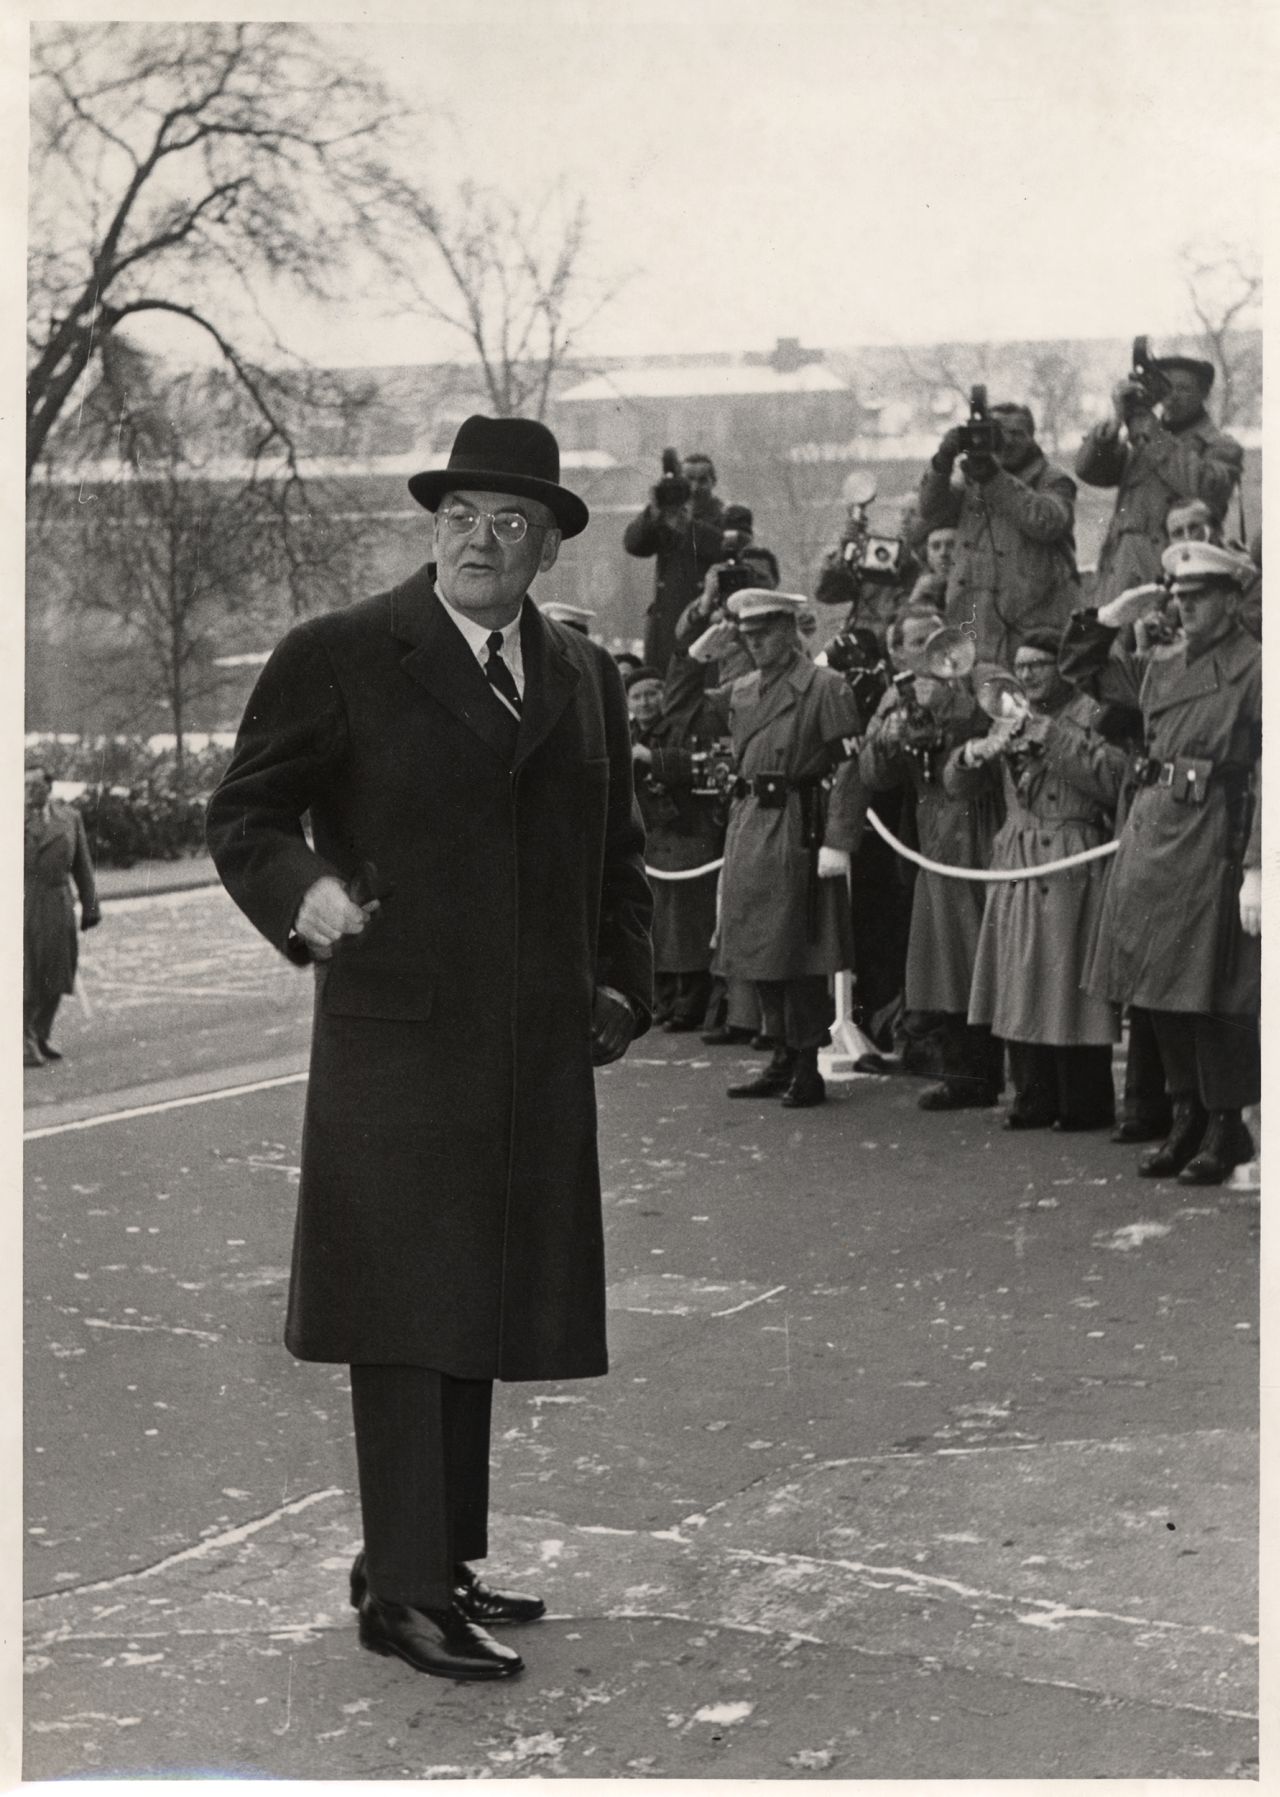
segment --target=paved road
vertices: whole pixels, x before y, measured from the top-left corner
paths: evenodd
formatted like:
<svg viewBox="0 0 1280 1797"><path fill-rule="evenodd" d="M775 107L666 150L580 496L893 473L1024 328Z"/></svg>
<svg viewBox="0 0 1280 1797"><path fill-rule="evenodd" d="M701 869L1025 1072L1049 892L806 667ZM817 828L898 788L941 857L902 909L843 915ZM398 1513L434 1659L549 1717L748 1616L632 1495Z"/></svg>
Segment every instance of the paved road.
<svg viewBox="0 0 1280 1797"><path fill-rule="evenodd" d="M189 1096L252 1073L287 1080L305 1027L307 991L210 895L124 914L98 934L93 1020L68 1019L66 1066L36 1075L27 1171L28 1495L26 1776L229 1773L301 1777L1247 1777L1256 1775L1257 1198L1137 1181L1129 1154L1096 1137L1004 1136L996 1113L922 1116L911 1081L859 1080L814 1113L723 1100L736 1061L657 1035L601 1077L613 1368L607 1380L497 1388L494 1565L546 1592L552 1618L520 1636L530 1671L497 1691L427 1680L357 1650L343 1577L359 1537L345 1369L294 1364L279 1346L303 1087L296 1081L110 1120L112 1111Z"/></svg>

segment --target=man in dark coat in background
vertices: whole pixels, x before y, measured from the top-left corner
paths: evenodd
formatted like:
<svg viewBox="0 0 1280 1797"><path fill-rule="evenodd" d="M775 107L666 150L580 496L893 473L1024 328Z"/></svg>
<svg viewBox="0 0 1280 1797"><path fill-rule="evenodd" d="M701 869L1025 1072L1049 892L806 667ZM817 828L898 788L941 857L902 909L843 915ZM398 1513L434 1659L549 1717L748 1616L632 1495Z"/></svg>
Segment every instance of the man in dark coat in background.
<svg viewBox="0 0 1280 1797"><path fill-rule="evenodd" d="M470 418L460 427L447 469L413 476L409 491L434 517L434 561L390 592L298 625L277 647L251 698L229 770L209 806L209 844L229 893L272 944L300 963L316 962L316 1006L286 1343L298 1358L350 1364L365 1549L351 1571L362 1644L440 1677L490 1679L521 1670L521 1658L478 1625L530 1620L544 1613L541 1600L490 1590L467 1563L487 1554L488 1440L492 1380L591 1377L607 1371L603 1238L592 1067L617 1059L651 1019L650 900L621 678L604 649L542 617L526 592L588 518L586 505L560 485L556 439L531 420Z"/></svg>
<svg viewBox="0 0 1280 1797"><path fill-rule="evenodd" d="M639 558L656 558L654 598L646 614L643 647L643 661L664 676L673 650L675 626L682 614L701 591L709 569L723 559L724 509L714 493L717 475L710 457L697 451L682 460L681 473L690 495L682 504L667 504L663 484L656 485L646 506L625 528L623 542L626 553Z"/></svg>
<svg viewBox="0 0 1280 1797"><path fill-rule="evenodd" d="M37 763L25 770L24 871L24 1066L38 1068L63 1058L50 1039L61 997L73 991L78 958L78 942L71 885L73 881L81 906L81 929L87 931L102 921L83 819L74 808L52 798L47 771Z"/></svg>

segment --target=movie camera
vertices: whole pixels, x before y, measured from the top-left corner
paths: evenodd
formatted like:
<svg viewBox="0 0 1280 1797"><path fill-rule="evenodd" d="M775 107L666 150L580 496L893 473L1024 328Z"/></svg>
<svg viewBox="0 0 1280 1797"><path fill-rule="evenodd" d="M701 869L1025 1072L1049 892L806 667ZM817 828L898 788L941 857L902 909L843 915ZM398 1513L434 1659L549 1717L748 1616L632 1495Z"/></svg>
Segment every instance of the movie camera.
<svg viewBox="0 0 1280 1797"><path fill-rule="evenodd" d="M691 496L691 488L681 471L681 461L678 451L672 446L663 449L661 458L662 474L653 491L653 501L659 510L675 509L685 504Z"/></svg>
<svg viewBox="0 0 1280 1797"><path fill-rule="evenodd" d="M1168 378L1159 367L1150 349L1149 340L1145 335L1134 337L1128 383L1136 390L1126 402L1126 412L1152 409L1166 398L1170 390Z"/></svg>
<svg viewBox="0 0 1280 1797"><path fill-rule="evenodd" d="M991 457L997 454L1003 445L1004 439L1000 423L991 416L986 385L974 384L970 390L970 410L968 420L959 427L961 438L961 453L971 456Z"/></svg>

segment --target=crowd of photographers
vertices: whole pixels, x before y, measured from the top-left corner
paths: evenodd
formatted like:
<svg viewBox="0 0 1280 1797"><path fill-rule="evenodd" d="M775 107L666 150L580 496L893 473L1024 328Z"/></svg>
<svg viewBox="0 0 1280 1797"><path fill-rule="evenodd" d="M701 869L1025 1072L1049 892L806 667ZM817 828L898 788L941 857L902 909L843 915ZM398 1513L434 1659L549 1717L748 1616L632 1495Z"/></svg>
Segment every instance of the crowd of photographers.
<svg viewBox="0 0 1280 1797"><path fill-rule="evenodd" d="M648 505L625 529L626 551L656 562L642 661L624 669L654 895L658 1014L667 1029L768 1050L768 1061L729 1095L811 1107L826 1097L818 1060L835 1018L833 976L850 970L866 1070L927 1075L918 1103L928 1111L1005 1103L1006 1129L1109 1130L1115 1142L1147 1144L1138 1170L1190 1184L1217 1184L1255 1152L1242 1112L1259 1101L1261 546L1230 538L1227 517L1241 478L1241 448L1208 419L1213 367L1187 356L1154 357L1140 338L1108 419L1089 432L1069 473L1040 450L1030 409L972 391L969 421L945 432L898 533L878 535L869 520L874 483L850 476L845 528L818 568L812 597L781 591L777 558L754 541L750 509L720 504L711 458L667 451ZM1116 492L1097 571L1078 571L1074 531L1076 480ZM822 652L811 654L821 610L844 614ZM1118 1107L1111 1064L1126 1020L1129 1045Z"/></svg>

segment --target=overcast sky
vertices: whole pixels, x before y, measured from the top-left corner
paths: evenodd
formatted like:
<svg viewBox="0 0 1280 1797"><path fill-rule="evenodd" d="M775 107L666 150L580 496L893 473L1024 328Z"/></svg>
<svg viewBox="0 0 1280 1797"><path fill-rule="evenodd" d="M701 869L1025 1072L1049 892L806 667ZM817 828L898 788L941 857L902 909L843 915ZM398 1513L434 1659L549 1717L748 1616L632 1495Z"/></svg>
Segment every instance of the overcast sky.
<svg viewBox="0 0 1280 1797"><path fill-rule="evenodd" d="M327 28L424 109L421 174L446 199L465 177L531 196L561 179L588 198L597 274L626 282L584 345L601 353L761 348L788 334L813 344L1169 333L1189 323L1176 254L1187 238L1260 239L1265 169L1275 169L1274 51L1277 13L1265 0L1159 0L764 0L760 3L538 0L538 5L442 0L423 9L421 29L391 23ZM383 319L356 298L344 320L296 318L297 347L339 362L393 361L446 352L450 339L419 319Z"/></svg>

